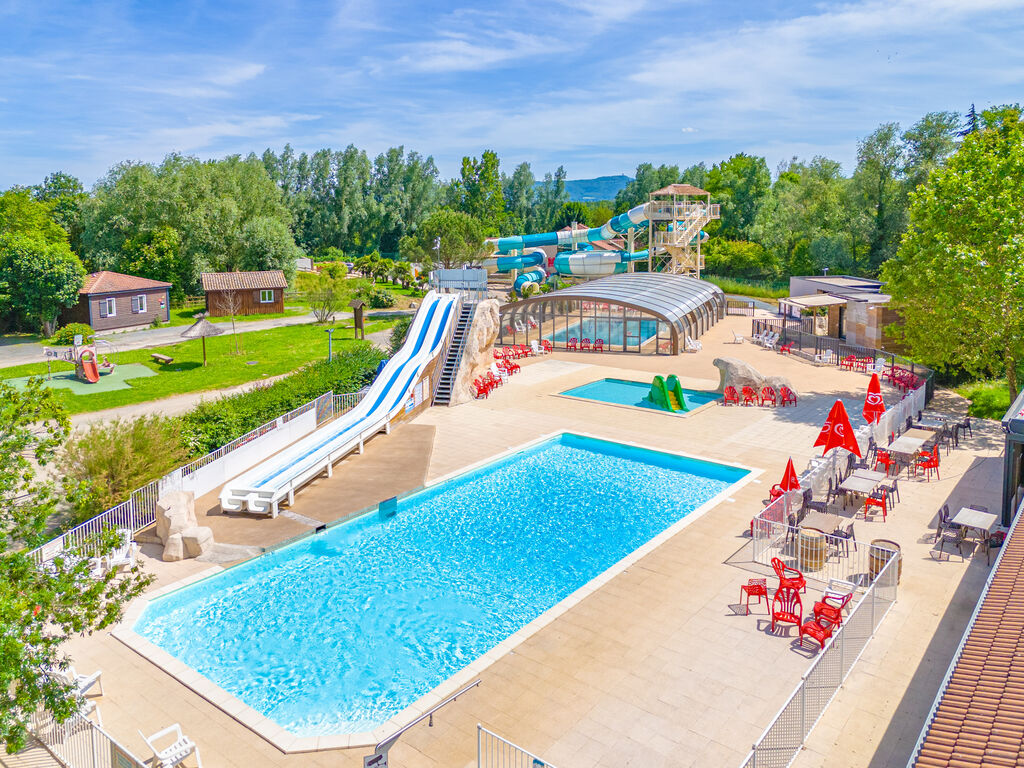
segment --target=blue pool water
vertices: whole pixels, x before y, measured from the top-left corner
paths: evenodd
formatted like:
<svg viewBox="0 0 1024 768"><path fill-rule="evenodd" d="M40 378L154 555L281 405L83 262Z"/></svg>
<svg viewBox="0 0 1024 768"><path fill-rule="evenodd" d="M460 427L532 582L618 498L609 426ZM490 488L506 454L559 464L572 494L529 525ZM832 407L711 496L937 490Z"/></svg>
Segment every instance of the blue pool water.
<svg viewBox="0 0 1024 768"><path fill-rule="evenodd" d="M573 337L595 339L602 338L606 345L621 349L624 343L628 346L636 346L657 335L657 321L649 320L634 320L626 321L607 318L585 318L573 323L563 330L558 330L546 337L554 342L562 343ZM669 333L666 329L662 336L667 338Z"/></svg>
<svg viewBox="0 0 1024 768"><path fill-rule="evenodd" d="M651 409L662 411L659 407L646 399L652 384L611 378L606 378L562 392L561 394L603 402ZM683 389L683 400L689 411L708 403L720 400L722 396L718 393L686 389Z"/></svg>
<svg viewBox="0 0 1024 768"><path fill-rule="evenodd" d="M563 435L399 500L396 514L371 513L257 558L151 602L133 629L292 733L303 736L361 732L375 728L644 543L744 476L746 470L574 435Z"/></svg>

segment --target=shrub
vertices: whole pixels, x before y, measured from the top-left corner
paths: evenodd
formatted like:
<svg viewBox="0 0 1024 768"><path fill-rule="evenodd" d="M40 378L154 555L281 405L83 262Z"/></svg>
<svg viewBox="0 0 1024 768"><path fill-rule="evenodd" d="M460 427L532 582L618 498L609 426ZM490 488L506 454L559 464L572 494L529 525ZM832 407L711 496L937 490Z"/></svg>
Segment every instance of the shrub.
<svg viewBox="0 0 1024 768"><path fill-rule="evenodd" d="M210 402L204 402L182 417L184 439L193 455L202 455L299 406L330 390L339 393L356 391L372 381L384 353L375 348L367 346L337 354L333 360L316 362L288 377L270 385Z"/></svg>
<svg viewBox="0 0 1024 768"><path fill-rule="evenodd" d="M56 331L47 341L48 344L57 345L73 345L75 334L81 334L84 340L88 340L94 333L93 329L89 325L80 323L69 323Z"/></svg>
<svg viewBox="0 0 1024 768"><path fill-rule="evenodd" d="M150 415L133 419L102 422L74 434L66 443L61 459L61 468L68 491L75 525L127 499L132 491L164 475L187 461L189 453L183 440L180 420Z"/></svg>
<svg viewBox="0 0 1024 768"><path fill-rule="evenodd" d="M394 307L396 301L395 296L389 291L385 289L376 289L376 288L365 292L362 297L369 307L374 309Z"/></svg>
<svg viewBox="0 0 1024 768"><path fill-rule="evenodd" d="M402 316L392 328L389 340L389 349L392 356L396 354L403 345L406 339L412 320L412 316Z"/></svg>

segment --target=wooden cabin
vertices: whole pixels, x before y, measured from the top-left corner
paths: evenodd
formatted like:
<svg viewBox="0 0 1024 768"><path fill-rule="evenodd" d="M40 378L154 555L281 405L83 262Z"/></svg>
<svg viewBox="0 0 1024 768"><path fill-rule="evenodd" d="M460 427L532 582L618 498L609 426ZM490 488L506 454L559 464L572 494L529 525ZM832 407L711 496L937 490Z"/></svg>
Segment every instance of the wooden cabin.
<svg viewBox="0 0 1024 768"><path fill-rule="evenodd" d="M287 287L287 282L281 269L247 272L202 273L201 278L208 314L213 317L284 313L284 293Z"/></svg>

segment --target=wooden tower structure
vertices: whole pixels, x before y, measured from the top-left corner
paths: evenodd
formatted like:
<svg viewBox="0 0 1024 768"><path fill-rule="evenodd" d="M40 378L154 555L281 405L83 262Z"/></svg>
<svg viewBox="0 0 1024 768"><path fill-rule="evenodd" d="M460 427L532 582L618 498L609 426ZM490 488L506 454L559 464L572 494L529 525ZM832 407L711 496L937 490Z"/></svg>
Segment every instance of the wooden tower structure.
<svg viewBox="0 0 1024 768"><path fill-rule="evenodd" d="M720 218L720 205L711 203L711 193L692 185L676 183L651 193L647 211L649 231L648 248L648 271L661 271L698 278L703 267L703 257L701 253L701 239L706 237L702 230L711 220Z"/></svg>

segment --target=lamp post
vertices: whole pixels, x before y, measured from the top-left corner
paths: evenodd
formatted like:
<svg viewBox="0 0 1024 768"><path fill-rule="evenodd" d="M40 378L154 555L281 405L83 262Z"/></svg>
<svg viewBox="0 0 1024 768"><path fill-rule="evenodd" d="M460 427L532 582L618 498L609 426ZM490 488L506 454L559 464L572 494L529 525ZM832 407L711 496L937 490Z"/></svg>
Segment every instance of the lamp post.
<svg viewBox="0 0 1024 768"><path fill-rule="evenodd" d="M333 354L333 333L335 329L334 327L325 329L325 331L328 335L328 361L332 360Z"/></svg>

